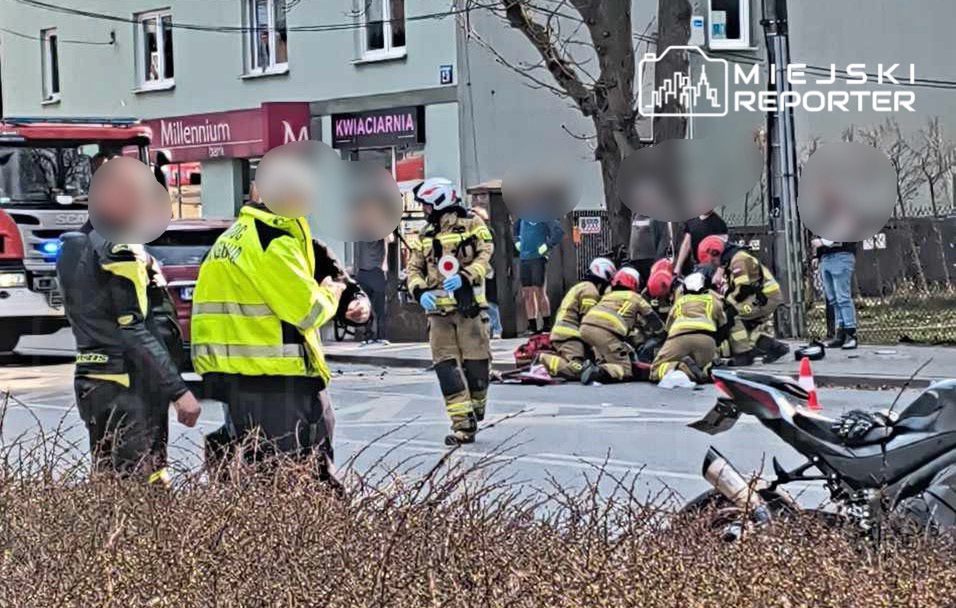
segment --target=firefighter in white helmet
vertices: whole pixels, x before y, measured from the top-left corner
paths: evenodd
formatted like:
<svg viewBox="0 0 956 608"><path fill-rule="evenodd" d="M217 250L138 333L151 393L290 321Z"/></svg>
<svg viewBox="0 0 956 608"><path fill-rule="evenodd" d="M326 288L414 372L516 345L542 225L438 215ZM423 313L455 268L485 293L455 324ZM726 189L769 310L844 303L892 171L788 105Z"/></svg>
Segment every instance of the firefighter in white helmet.
<svg viewBox="0 0 956 608"><path fill-rule="evenodd" d="M485 278L489 272L493 246L491 233L481 218L462 207L460 198L453 184L446 178L430 178L413 189L415 198L423 207L428 223L420 234L419 245L411 254L408 269L408 289L428 315L430 345L435 369L451 423L451 432L446 438L446 445L473 443L478 424L485 416L490 369L490 322L486 311Z"/></svg>
<svg viewBox="0 0 956 608"><path fill-rule="evenodd" d="M560 377L570 380L579 380L585 364L588 360L588 348L581 336L581 322L584 317L601 299L617 270L613 262L606 258L599 257L594 259L589 266L588 273L584 280L573 286L564 297L556 315L554 325L550 334L550 341L555 352L540 354L538 361L552 377Z"/></svg>

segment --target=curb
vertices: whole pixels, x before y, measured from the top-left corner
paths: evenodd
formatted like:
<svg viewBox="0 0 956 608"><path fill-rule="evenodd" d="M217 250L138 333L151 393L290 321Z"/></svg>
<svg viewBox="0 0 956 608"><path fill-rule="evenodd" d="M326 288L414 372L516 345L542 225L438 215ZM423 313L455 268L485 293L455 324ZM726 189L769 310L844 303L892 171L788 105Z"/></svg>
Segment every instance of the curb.
<svg viewBox="0 0 956 608"><path fill-rule="evenodd" d="M818 386L838 388L876 390L902 387L907 385L914 389L923 389L943 378L918 377L912 380L907 376L879 376L871 375L814 373L814 377ZM433 365L430 359L376 355L326 353L326 360L331 363L370 365L375 366L420 369L428 369ZM499 361L492 361L492 370L500 372L512 371L515 367L511 362ZM759 370L770 374L789 375L794 373L787 370L764 369Z"/></svg>

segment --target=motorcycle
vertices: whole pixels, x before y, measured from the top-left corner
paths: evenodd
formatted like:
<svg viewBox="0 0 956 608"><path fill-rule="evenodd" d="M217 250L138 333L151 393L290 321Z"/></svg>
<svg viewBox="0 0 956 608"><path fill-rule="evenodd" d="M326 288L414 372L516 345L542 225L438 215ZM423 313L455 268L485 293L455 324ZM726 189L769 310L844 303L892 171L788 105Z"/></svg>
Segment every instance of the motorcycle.
<svg viewBox="0 0 956 608"><path fill-rule="evenodd" d="M956 380L939 381L926 389L886 426L875 426L851 446L833 430L834 420L807 408L808 392L791 378L758 373L715 369L712 375L720 396L712 410L689 427L712 435L729 431L742 414L751 415L806 458L806 462L788 471L773 457L773 479L746 478L712 446L703 462L703 475L714 488L688 503L682 511L692 513L715 507L719 518L713 523L723 529L725 538L733 541L749 526L757 526L804 510L784 487L791 483L823 482L836 509L814 512L830 522L852 522L868 533L877 535L886 516L900 516L899 521L935 531L956 527Z"/></svg>

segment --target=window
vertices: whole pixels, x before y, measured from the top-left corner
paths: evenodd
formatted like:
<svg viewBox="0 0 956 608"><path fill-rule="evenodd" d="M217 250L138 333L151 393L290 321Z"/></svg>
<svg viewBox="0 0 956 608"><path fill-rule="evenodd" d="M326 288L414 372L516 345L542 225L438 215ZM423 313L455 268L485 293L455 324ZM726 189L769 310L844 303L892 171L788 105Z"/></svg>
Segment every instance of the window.
<svg viewBox="0 0 956 608"><path fill-rule="evenodd" d="M274 73L286 71L288 59L286 14L287 10L287 0L248 0L249 27L249 44L248 73Z"/></svg>
<svg viewBox="0 0 956 608"><path fill-rule="evenodd" d="M405 0L362 0L364 7L362 12L364 19L364 56L370 58L396 56L404 55L406 43L405 28Z"/></svg>
<svg viewBox="0 0 956 608"><path fill-rule="evenodd" d="M174 84L174 67L172 17L169 12L157 11L143 14L137 16L137 31L136 40L139 80L140 86L145 89L154 88L168 88Z"/></svg>
<svg viewBox="0 0 956 608"><path fill-rule="evenodd" d="M709 48L714 49L745 49L750 47L750 0L709 0Z"/></svg>
<svg viewBox="0 0 956 608"><path fill-rule="evenodd" d="M41 50L42 90L43 100L52 102L60 100L60 87L58 57L58 39L57 30L54 28L41 31Z"/></svg>

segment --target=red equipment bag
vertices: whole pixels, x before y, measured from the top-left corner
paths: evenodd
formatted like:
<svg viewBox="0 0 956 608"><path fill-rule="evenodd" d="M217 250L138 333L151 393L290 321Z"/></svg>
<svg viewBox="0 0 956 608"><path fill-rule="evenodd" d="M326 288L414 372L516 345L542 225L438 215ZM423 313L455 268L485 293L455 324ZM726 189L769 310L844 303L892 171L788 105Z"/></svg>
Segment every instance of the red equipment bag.
<svg viewBox="0 0 956 608"><path fill-rule="evenodd" d="M525 366L530 364L539 352L553 351L549 335L545 334L537 334L530 337L525 343L520 345L514 352L516 366L520 367Z"/></svg>

